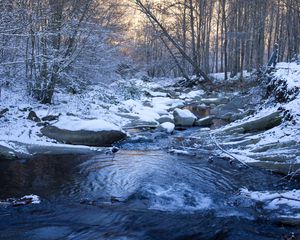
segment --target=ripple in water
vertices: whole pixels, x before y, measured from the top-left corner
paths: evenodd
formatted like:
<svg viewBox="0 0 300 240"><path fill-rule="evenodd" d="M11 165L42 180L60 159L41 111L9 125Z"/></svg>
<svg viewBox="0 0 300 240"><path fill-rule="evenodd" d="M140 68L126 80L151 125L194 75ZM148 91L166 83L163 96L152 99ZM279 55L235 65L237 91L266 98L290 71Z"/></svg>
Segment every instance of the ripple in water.
<svg viewBox="0 0 300 240"><path fill-rule="evenodd" d="M101 198L114 197L129 203L133 206L143 206L153 210L168 211L194 211L206 209L212 207L213 199L223 195L227 191L234 189L233 183L220 173L207 167L207 162L198 159L192 160L187 157L170 155L162 152L146 152L127 151L119 153L113 160L105 160L96 158L84 163L80 166L84 181L79 182L83 196L93 198Z"/></svg>

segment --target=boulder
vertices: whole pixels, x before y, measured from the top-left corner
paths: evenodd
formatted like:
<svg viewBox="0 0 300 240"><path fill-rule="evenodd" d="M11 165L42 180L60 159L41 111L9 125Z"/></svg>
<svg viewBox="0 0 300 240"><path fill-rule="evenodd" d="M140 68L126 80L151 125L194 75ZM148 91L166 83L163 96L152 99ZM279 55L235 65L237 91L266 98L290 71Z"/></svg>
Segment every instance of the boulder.
<svg viewBox="0 0 300 240"><path fill-rule="evenodd" d="M202 118L200 119L195 122L195 126L204 127L210 127L213 123L214 117L212 116L208 116L204 118Z"/></svg>
<svg viewBox="0 0 300 240"><path fill-rule="evenodd" d="M202 118L206 117L210 115L210 107L209 107L205 105L194 104L190 104L190 105L184 107L184 109L186 109L190 111L198 118Z"/></svg>
<svg viewBox="0 0 300 240"><path fill-rule="evenodd" d="M175 128L175 124L170 122L164 122L166 123L162 123L159 127L158 129L168 133L172 133L173 132Z"/></svg>
<svg viewBox="0 0 300 240"><path fill-rule="evenodd" d="M211 110L211 114L213 114L216 118L225 120L229 121L232 117L234 114L238 114L240 113L237 108L234 107L236 106L231 106L231 104L221 104Z"/></svg>
<svg viewBox="0 0 300 240"><path fill-rule="evenodd" d="M226 128L225 131L233 131L238 128L241 129L241 128L244 129L244 132L254 132L268 130L281 124L282 120L282 117L280 113L278 112L274 112L265 116L251 120L241 123L232 127Z"/></svg>
<svg viewBox="0 0 300 240"><path fill-rule="evenodd" d="M180 109L176 108L173 113L174 117L175 124L176 126L191 127L193 126L197 118L193 113L188 110L184 109L185 110Z"/></svg>
<svg viewBox="0 0 300 240"><path fill-rule="evenodd" d="M174 119L170 116L166 115L161 116L159 119L156 120L161 124L166 123L174 123Z"/></svg>
<svg viewBox="0 0 300 240"><path fill-rule="evenodd" d="M125 139L128 136L124 132L115 130L95 131L80 130L76 131L72 131L63 129L53 126L46 126L40 130L43 135L62 143L77 145L93 146L98 147L108 147L117 142Z"/></svg>

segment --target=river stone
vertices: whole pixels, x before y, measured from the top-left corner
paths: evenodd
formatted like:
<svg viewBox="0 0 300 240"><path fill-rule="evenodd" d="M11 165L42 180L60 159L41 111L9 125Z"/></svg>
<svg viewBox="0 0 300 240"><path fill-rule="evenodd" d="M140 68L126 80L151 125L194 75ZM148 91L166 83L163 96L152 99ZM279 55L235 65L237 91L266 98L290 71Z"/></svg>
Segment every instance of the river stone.
<svg viewBox="0 0 300 240"><path fill-rule="evenodd" d="M202 118L200 119L195 122L195 126L204 127L210 127L213 123L213 121L214 117L212 116L208 116L204 118Z"/></svg>
<svg viewBox="0 0 300 240"><path fill-rule="evenodd" d="M124 132L115 130L105 131L88 131L84 130L74 131L60 129L54 126L48 126L41 129L41 132L43 135L62 143L77 145L81 145L101 147L108 147L117 142L125 139L128 136Z"/></svg>
<svg viewBox="0 0 300 240"><path fill-rule="evenodd" d="M210 115L210 107L209 107L205 105L194 104L190 104L190 105L184 107L184 109L186 109L190 111L198 118L202 118L206 117Z"/></svg>
<svg viewBox="0 0 300 240"><path fill-rule="evenodd" d="M157 120L160 124L167 123L174 123L174 119L170 116L165 115L163 116L162 116L158 119Z"/></svg>
<svg viewBox="0 0 300 240"><path fill-rule="evenodd" d="M244 132L254 132L268 130L281 124L282 120L282 117L280 113L278 112L274 112L270 114L257 119L247 121L232 127L225 129L225 131L231 131L237 128L243 128L244 130Z"/></svg>
<svg viewBox="0 0 300 240"><path fill-rule="evenodd" d="M188 110L184 109L185 110L180 109L176 108L173 113L174 117L175 124L176 126L191 127L193 126L197 118L193 113Z"/></svg>
<svg viewBox="0 0 300 240"><path fill-rule="evenodd" d="M231 106L231 104L221 104L211 110L211 114L212 114L217 118L225 120L227 120L227 121L231 119L234 113L238 114L239 113L236 107L235 106Z"/></svg>
<svg viewBox="0 0 300 240"><path fill-rule="evenodd" d="M161 130L168 133L172 133L173 132L175 128L175 124L170 122L164 122L166 123L162 123L158 128L158 130Z"/></svg>

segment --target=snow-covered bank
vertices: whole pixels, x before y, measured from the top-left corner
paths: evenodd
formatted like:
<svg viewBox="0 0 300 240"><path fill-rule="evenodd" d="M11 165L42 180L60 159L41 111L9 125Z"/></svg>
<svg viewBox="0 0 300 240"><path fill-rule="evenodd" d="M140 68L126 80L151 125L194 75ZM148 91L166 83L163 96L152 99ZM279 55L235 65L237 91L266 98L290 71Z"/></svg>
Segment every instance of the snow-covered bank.
<svg viewBox="0 0 300 240"><path fill-rule="evenodd" d="M273 84L271 92L270 90L268 99L258 106L255 114L238 121L236 121L214 132L219 138L220 143L232 154L239 156L243 161L251 163L254 159L256 163L253 165L265 168L294 177L300 174L300 105L300 81L300 65L296 63L279 63L274 72L269 78L270 79L269 86ZM264 126L262 124L270 124L278 114L282 117L281 124L274 124L269 130L258 132L254 132L250 134L238 134L242 127L248 126L251 129ZM236 130L237 137L221 137L223 130ZM278 99L278 93L285 96L285 102ZM274 117L265 122L259 120L273 115ZM243 139L242 144L236 144L236 139Z"/></svg>
<svg viewBox="0 0 300 240"><path fill-rule="evenodd" d="M271 83L283 82L288 95L291 90L294 97L286 98L286 102L278 102L275 96L277 92L271 92L267 101L260 101L262 96L256 96L257 92L253 91L244 96L240 92L223 93L221 88L214 93L205 93L198 85L192 88L176 87L172 86L178 79L170 79L146 81L134 79L106 86L98 85L89 87L81 93L75 95L67 93L61 90L55 94L53 105L42 105L26 95L25 89L16 87L3 89L0 104L0 110L7 109L0 117L0 136L1 146L20 153L32 154L37 152L37 147L28 148L28 146L40 146L42 153L58 151L63 148L68 152L76 151L81 152L88 150L94 152L95 148L65 144L65 138L61 141L41 135L41 130L49 125L65 131L87 131L91 132L102 131L129 131L134 128L148 128L173 134L175 127L181 126L188 127L196 126L213 128L210 132L202 131L202 146L211 142L210 135L214 135L217 143L233 156L246 163L252 163L284 173L289 172L289 165L293 165L290 173L297 173L300 162L300 150L299 146L300 138L300 97L297 92L300 67L295 63L280 63L271 76ZM32 110L40 121L33 121L27 118ZM195 131L194 137L199 138L199 134ZM186 126L186 119L190 121ZM215 147L216 152L221 150Z"/></svg>
<svg viewBox="0 0 300 240"><path fill-rule="evenodd" d="M63 89L55 93L53 105L43 105L27 95L25 88L20 85L13 86L2 89L2 95L0 101L0 111L5 110L0 116L0 144L7 154L12 156L25 156L36 153L85 153L97 151L102 151L102 148L97 149L84 146L75 146L63 143L73 142L85 145L86 140L78 141L77 137L81 137L84 132L90 134L92 138L98 137L94 133L118 132L123 133L130 126L135 127L137 122L143 126L153 123L156 127L161 125L161 129L171 134L174 130L172 109L185 105L183 99L171 97L166 93L162 93L157 90L153 91L153 89L161 87L164 85L154 81L148 82L137 79L133 79L123 83L114 83L110 86L94 85L89 87L82 92L75 95L68 93ZM52 137L54 130L59 130L64 136L68 130L68 134L72 134L69 138L57 137ZM186 96L191 97L204 93L203 91L198 91ZM48 135L43 130L49 126L56 127L48 130ZM168 80L169 84L174 83L175 80ZM78 132L74 141L74 132ZM96 146L93 141L92 146Z"/></svg>
<svg viewBox="0 0 300 240"><path fill-rule="evenodd" d="M269 211L273 213L273 218L282 219L282 220L291 224L299 224L300 220L300 190L295 189L290 191L272 192L249 191L249 190L244 188L240 190L240 194L244 197L252 200L255 204L259 203L265 211Z"/></svg>

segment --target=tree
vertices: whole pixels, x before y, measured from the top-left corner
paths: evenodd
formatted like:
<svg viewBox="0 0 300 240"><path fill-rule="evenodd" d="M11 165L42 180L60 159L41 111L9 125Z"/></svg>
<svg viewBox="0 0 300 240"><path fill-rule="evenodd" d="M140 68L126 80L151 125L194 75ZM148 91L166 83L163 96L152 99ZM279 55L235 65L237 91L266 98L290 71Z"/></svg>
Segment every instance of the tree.
<svg viewBox="0 0 300 240"><path fill-rule="evenodd" d="M193 68L193 72L198 76L202 76L206 82L209 82L210 80L207 74L202 70L201 69L197 63L196 59L191 58L176 41L171 35L166 28L157 18L152 12L150 8L146 6L143 2L139 0L135 0L135 2L141 11L145 14L157 31L159 30L170 43L175 47L185 60L191 64Z"/></svg>

